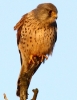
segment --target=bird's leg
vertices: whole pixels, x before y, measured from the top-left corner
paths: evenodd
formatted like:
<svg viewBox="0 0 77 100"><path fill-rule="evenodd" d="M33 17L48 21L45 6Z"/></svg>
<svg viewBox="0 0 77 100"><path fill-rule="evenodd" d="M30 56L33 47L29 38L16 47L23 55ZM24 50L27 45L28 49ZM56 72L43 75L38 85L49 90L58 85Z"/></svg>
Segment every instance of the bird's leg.
<svg viewBox="0 0 77 100"><path fill-rule="evenodd" d="M49 58L45 55L44 55L39 56L41 57L41 62L43 62L46 57L46 60Z"/></svg>
<svg viewBox="0 0 77 100"><path fill-rule="evenodd" d="M41 58L41 62L43 62L46 57L46 60L49 58L45 55L38 55L40 56L36 55L30 55L29 64L31 64L31 62L34 63L36 62L34 61L33 57L37 57Z"/></svg>
<svg viewBox="0 0 77 100"><path fill-rule="evenodd" d="M35 63L33 59L33 56L35 55L30 55L29 64L32 62L33 63Z"/></svg>

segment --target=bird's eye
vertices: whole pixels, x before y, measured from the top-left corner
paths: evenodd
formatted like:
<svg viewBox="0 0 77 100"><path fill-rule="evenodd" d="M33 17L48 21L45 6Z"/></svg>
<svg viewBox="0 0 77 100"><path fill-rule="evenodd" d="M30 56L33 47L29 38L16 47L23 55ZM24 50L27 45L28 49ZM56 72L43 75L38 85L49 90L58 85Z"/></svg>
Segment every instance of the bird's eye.
<svg viewBox="0 0 77 100"><path fill-rule="evenodd" d="M49 11L49 16L51 16L52 10Z"/></svg>

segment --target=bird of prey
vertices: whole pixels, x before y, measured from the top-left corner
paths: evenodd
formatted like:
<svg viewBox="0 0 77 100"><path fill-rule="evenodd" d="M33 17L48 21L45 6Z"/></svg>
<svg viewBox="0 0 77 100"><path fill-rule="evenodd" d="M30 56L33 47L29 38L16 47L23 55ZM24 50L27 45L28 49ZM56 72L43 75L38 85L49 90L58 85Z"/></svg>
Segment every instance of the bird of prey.
<svg viewBox="0 0 77 100"><path fill-rule="evenodd" d="M57 24L56 22L58 11L55 5L51 3L44 3L40 4L34 9L28 13L24 14L18 23L14 26L14 30L17 30L17 43L20 55L21 61L21 70L20 74L22 74L24 71L25 73L31 68L28 68L28 65L32 63L35 63L34 58L35 56L36 58L36 56L41 58L40 62L42 63L45 59L48 59L48 56L52 54L55 43L57 39Z"/></svg>

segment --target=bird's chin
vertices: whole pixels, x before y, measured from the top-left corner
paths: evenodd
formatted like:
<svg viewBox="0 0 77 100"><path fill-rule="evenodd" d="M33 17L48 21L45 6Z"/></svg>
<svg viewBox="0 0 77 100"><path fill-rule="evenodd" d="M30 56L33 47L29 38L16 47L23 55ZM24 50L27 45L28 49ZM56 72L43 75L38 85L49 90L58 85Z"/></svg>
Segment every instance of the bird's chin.
<svg viewBox="0 0 77 100"><path fill-rule="evenodd" d="M52 19L51 21L50 19L50 23L52 23L56 22L56 19Z"/></svg>
<svg viewBox="0 0 77 100"><path fill-rule="evenodd" d="M46 20L40 20L42 19L38 20L41 22L39 23L46 24L51 24L55 22L57 20L54 18L52 19L46 19L48 20L44 19Z"/></svg>
<svg viewBox="0 0 77 100"><path fill-rule="evenodd" d="M54 18L49 18L51 19L48 19L47 18L46 23L51 24L55 22L57 20ZM45 22L45 21L44 20L44 22Z"/></svg>

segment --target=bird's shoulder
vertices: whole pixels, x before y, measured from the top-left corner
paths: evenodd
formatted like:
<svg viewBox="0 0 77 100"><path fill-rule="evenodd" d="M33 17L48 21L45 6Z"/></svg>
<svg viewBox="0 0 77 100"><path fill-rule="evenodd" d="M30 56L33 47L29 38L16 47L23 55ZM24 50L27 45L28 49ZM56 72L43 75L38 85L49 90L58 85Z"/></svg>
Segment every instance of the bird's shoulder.
<svg viewBox="0 0 77 100"><path fill-rule="evenodd" d="M28 22L31 18L33 11L32 11L29 13L24 14L17 24L14 26L14 30L17 30L17 44L19 44L20 36L21 36L21 32L22 28L25 23L28 24Z"/></svg>

